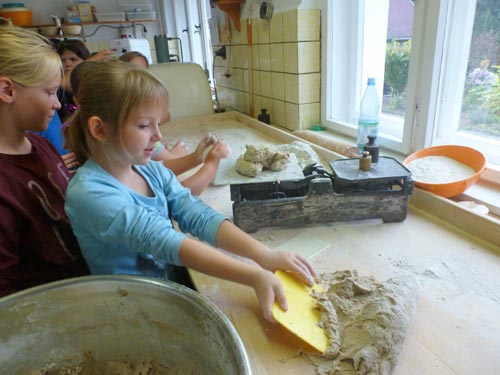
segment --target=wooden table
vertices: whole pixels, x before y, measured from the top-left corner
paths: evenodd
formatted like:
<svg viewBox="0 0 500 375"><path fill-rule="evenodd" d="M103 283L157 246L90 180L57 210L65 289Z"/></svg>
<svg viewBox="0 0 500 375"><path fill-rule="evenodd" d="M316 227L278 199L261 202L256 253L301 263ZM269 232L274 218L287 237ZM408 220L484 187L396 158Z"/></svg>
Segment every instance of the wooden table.
<svg viewBox="0 0 500 375"><path fill-rule="evenodd" d="M419 284L419 298L414 318L394 375L423 374L429 375L460 374L500 374L500 243L487 242L469 234L418 208L410 206L407 219L400 223L382 223L377 220L320 224L294 228L262 228L252 235L273 249L295 236L306 233L326 243L328 247L310 260L318 273L355 268L361 275L372 275L380 280L403 274L412 275ZM274 374L315 374L315 368L305 357L296 355L303 344L279 325L269 323L263 319L254 292L250 288L190 271L196 288L218 306L230 319L238 331L246 347L255 375ZM278 143L287 143L295 138L289 134L261 124L242 115L222 114L201 119L179 120L163 129L168 138L187 140L192 149L207 129L222 137L249 131L256 132L266 140L270 137ZM201 196L207 203L228 216L232 216L229 186L211 186ZM318 148L319 155L330 160L339 156ZM245 137L240 137L242 145L231 144L232 149L237 150L244 146Z"/></svg>

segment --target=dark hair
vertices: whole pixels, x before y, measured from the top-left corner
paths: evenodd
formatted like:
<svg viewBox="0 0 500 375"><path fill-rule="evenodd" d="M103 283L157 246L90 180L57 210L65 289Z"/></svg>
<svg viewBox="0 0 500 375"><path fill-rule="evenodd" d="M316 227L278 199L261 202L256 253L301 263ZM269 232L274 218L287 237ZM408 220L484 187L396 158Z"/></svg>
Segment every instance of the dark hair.
<svg viewBox="0 0 500 375"><path fill-rule="evenodd" d="M87 72L91 70L96 62L97 61L84 61L84 62L75 66L71 72L70 79L70 85L73 93L77 98L78 96L78 92L80 84L82 78L86 73Z"/></svg>
<svg viewBox="0 0 500 375"><path fill-rule="evenodd" d="M149 62L147 58L141 53L137 51L130 51L125 53L119 57L119 60L126 62L131 62L134 58L138 57L142 58L146 62L146 66L149 67Z"/></svg>
<svg viewBox="0 0 500 375"><path fill-rule="evenodd" d="M75 39L65 40L57 45L57 54L62 55L65 50L71 51L83 60L87 60L91 56L90 52L83 42Z"/></svg>

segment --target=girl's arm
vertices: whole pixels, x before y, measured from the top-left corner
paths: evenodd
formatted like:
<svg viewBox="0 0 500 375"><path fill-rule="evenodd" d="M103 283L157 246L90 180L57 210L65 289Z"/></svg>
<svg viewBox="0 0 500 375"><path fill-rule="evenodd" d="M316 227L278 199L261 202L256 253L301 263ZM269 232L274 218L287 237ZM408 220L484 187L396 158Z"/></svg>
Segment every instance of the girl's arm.
<svg viewBox="0 0 500 375"><path fill-rule="evenodd" d="M221 159L229 156L229 150L226 144L222 141L218 140L206 156L203 166L193 175L181 181L182 185L190 189L193 195L200 195L207 186L214 178L217 172Z"/></svg>
<svg viewBox="0 0 500 375"><path fill-rule="evenodd" d="M296 254L284 251L276 250L272 250L240 229L231 222L226 220L219 227L216 238L216 246L233 253L253 260L264 268L273 272L279 269L290 273L294 275L299 279L309 285L313 285L315 273L312 266L302 257Z"/></svg>
<svg viewBox="0 0 500 375"><path fill-rule="evenodd" d="M208 246L200 243L204 247L191 246L184 239L181 246L180 257L181 262L187 266L204 273L253 287L259 300L264 317L273 322L271 311L275 299L283 310L287 310L286 299L282 285L273 272L280 269L290 273L309 285L313 284L314 271L311 265L303 258L295 254L282 251L273 251L228 221L224 221L219 227L216 237L216 243L218 247L237 255L251 259L258 263L262 268L245 263L215 250Z"/></svg>
<svg viewBox="0 0 500 375"><path fill-rule="evenodd" d="M203 162L203 153L209 146L213 145L216 141L215 137L211 133L207 133L199 142L195 151L185 156L181 157L177 157L173 159L169 155L171 154L164 152L153 159L163 161L164 165L177 175L181 174L199 165Z"/></svg>
<svg viewBox="0 0 500 375"><path fill-rule="evenodd" d="M209 246L197 240L186 237L181 243L180 256L180 261L185 266L206 274L219 278L235 282L252 287L254 289L262 309L263 316L270 321L274 321L271 311L275 299L283 310L287 310L288 308L283 288L278 278L271 272L253 264L249 264L220 252Z"/></svg>
<svg viewBox="0 0 500 375"><path fill-rule="evenodd" d="M197 155L194 153L192 153L182 157L171 159L165 156L169 152L165 150L154 160L162 161L165 167L171 170L176 176L181 174L199 165L201 162Z"/></svg>

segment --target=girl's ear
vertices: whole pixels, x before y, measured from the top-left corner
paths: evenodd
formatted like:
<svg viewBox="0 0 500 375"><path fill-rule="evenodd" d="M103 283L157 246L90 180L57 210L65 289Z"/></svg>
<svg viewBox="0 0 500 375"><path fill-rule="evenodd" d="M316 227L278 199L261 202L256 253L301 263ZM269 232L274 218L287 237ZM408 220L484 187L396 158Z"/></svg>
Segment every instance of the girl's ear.
<svg viewBox="0 0 500 375"><path fill-rule="evenodd" d="M14 82L10 79L9 78L4 76L0 76L0 100L6 103L11 103L13 102L15 97L14 92Z"/></svg>
<svg viewBox="0 0 500 375"><path fill-rule="evenodd" d="M89 118L88 122L88 126L89 132L93 138L94 138L99 141L107 141L106 127L105 123L102 121L100 117L96 116L93 116Z"/></svg>

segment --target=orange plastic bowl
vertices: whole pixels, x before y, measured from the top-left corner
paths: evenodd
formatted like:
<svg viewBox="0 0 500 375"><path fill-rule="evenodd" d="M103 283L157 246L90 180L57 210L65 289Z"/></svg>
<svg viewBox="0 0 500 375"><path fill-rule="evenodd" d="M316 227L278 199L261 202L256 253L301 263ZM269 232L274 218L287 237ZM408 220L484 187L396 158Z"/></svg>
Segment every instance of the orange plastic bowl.
<svg viewBox="0 0 500 375"><path fill-rule="evenodd" d="M414 181L415 186L434 193L443 197L449 198L458 195L462 193L477 181L480 175L486 168L486 158L482 153L470 147L455 145L441 145L427 148L416 152L408 156L403 162L404 166L408 164L412 161L421 158L431 156L443 156L448 157L469 166L474 169L476 173L472 176L466 179L461 180L448 183L437 184L433 184L416 181Z"/></svg>

